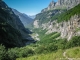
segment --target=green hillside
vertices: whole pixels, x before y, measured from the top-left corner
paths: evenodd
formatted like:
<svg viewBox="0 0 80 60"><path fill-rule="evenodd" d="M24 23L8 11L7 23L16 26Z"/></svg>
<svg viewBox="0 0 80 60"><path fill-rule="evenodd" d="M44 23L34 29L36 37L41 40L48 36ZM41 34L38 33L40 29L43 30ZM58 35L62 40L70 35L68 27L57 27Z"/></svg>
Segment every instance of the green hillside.
<svg viewBox="0 0 80 60"><path fill-rule="evenodd" d="M11 19L11 17L9 13L0 8L0 16L1 14L0 19L0 38L1 36L0 40L0 44L2 44L6 46L7 47L8 47L20 46L20 43L22 45L23 44L21 39L23 38L20 39L20 41L18 37L21 37L21 33L20 34L19 30L15 29L12 25L10 25L6 19Z"/></svg>
<svg viewBox="0 0 80 60"><path fill-rule="evenodd" d="M46 23L54 19L55 21L56 17L59 17L57 16L64 12L66 12L66 9L54 9L56 10L51 10L41 13L37 14L35 20L39 20L39 25L43 24L41 23ZM51 18L54 17L53 19ZM59 13L60 12L62 13Z"/></svg>
<svg viewBox="0 0 80 60"><path fill-rule="evenodd" d="M56 52L54 52L46 54L35 55L30 57L24 58L19 58L15 60L66 60L70 59L79 60L80 58L80 47L76 47L74 48L73 48L65 50L59 50ZM66 54L63 53L66 52Z"/></svg>
<svg viewBox="0 0 80 60"><path fill-rule="evenodd" d="M57 21L57 22L68 21L71 17L75 15L75 14L78 15L80 14L80 4L71 9L66 12L64 12L64 13L59 15L59 16L56 17ZM54 16L53 15L53 17L54 17ZM63 19L63 17L64 17L64 18Z"/></svg>

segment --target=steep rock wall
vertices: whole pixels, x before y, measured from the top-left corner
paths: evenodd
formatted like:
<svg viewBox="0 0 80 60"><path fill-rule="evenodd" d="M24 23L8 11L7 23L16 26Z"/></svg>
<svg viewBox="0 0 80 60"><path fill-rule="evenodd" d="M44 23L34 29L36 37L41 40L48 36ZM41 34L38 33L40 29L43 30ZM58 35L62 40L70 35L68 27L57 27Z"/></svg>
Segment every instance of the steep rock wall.
<svg viewBox="0 0 80 60"><path fill-rule="evenodd" d="M52 22L49 21L48 23L42 24L43 31L44 29L49 30L45 33L48 34L54 32L60 32L61 33L61 37L64 38L68 38L66 39L70 40L72 36L80 35L80 15L75 15L71 17L71 19L66 22L66 21L59 23L56 22L56 20Z"/></svg>

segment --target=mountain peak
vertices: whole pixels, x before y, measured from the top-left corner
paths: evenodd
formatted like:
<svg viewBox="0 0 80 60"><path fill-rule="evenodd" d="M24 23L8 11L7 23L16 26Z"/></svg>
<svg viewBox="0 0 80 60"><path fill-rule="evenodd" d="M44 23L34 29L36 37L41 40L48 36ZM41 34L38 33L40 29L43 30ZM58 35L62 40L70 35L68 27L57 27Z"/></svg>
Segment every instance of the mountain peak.
<svg viewBox="0 0 80 60"><path fill-rule="evenodd" d="M40 12L44 12L49 10L60 9L70 9L74 7L79 4L80 4L80 0L59 0L56 2L53 1L55 0L52 0L47 8L44 9Z"/></svg>
<svg viewBox="0 0 80 60"><path fill-rule="evenodd" d="M54 0L53 0L50 2L50 6L51 5L55 4Z"/></svg>
<svg viewBox="0 0 80 60"><path fill-rule="evenodd" d="M50 1L53 2L54 2L54 0Z"/></svg>
<svg viewBox="0 0 80 60"><path fill-rule="evenodd" d="M49 11L51 9L54 8L56 3L55 4L54 0L52 0L49 5L48 8Z"/></svg>

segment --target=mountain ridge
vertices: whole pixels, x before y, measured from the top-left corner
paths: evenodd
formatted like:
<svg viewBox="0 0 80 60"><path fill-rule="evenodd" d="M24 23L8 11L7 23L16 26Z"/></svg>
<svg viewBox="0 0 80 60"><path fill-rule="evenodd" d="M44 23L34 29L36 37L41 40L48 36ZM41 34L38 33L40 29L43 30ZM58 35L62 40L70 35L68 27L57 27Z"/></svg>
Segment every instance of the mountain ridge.
<svg viewBox="0 0 80 60"><path fill-rule="evenodd" d="M20 21L19 17L15 15L11 8L7 6L7 5L4 1L0 0L0 27L1 25L0 32L0 44L2 44L6 46L7 48L16 47L20 47L25 45L27 41L28 42L30 40L28 39L30 36L28 32L25 28L21 21Z"/></svg>
<svg viewBox="0 0 80 60"><path fill-rule="evenodd" d="M80 3L80 0L59 0L56 2L55 2L52 0L47 8L46 8L41 11L42 13L49 10L62 9L67 9L68 10L74 7Z"/></svg>
<svg viewBox="0 0 80 60"><path fill-rule="evenodd" d="M62 9L55 9L42 12L36 15L36 16L35 20L33 24L35 29L38 29L42 28L42 30L46 30L48 31L44 34L49 34L53 32L56 32L61 33L61 38L67 38L67 40L70 40L72 37L77 35L78 37L80 34L80 29L79 31L80 27L78 26L80 26L79 22L80 24L79 20L80 22L80 4L76 5L78 6L70 7L72 8L68 10ZM75 30L79 29L78 30L78 31ZM80 0L75 0L78 1Z"/></svg>
<svg viewBox="0 0 80 60"><path fill-rule="evenodd" d="M31 23L32 25L32 23L34 20L24 13L22 13L17 10L12 8L12 10L18 17L19 15L20 20L21 20L25 27L28 27Z"/></svg>

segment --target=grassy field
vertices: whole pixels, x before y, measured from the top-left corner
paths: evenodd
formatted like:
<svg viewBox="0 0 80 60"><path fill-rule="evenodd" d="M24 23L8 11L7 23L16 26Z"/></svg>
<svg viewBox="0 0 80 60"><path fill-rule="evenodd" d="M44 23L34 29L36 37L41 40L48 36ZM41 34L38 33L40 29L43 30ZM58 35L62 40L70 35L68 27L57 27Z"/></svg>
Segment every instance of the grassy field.
<svg viewBox="0 0 80 60"><path fill-rule="evenodd" d="M67 57L72 58L79 58L79 60L80 60L80 47L74 47L76 48L68 49L66 52Z"/></svg>
<svg viewBox="0 0 80 60"><path fill-rule="evenodd" d="M24 58L18 58L15 60L69 60L69 58L74 60L79 60L80 58L80 47L77 47L73 48L65 50L59 50L56 52L49 53L45 54L43 54L37 55L39 54L36 55ZM66 57L62 54L65 52L66 52ZM68 58L66 58L67 56Z"/></svg>
<svg viewBox="0 0 80 60"><path fill-rule="evenodd" d="M15 60L60 60L60 58L63 58L63 54L62 56L63 51L61 50L59 50L59 51L46 54L35 55L30 57L24 58L19 58Z"/></svg>

